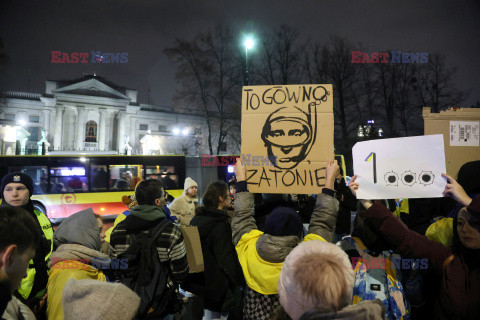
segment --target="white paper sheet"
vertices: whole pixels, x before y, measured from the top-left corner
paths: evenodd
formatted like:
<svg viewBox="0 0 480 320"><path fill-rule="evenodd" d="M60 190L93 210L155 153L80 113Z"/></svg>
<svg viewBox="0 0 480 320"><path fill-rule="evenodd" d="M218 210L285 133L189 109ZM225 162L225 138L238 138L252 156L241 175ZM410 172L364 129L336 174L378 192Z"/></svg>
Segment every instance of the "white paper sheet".
<svg viewBox="0 0 480 320"><path fill-rule="evenodd" d="M353 149L353 160L354 172L358 177L359 189L357 193L357 199L387 199L410 198L428 198L441 197L446 183L440 174L446 172L444 145L443 135L422 136L373 140L356 143Z"/></svg>

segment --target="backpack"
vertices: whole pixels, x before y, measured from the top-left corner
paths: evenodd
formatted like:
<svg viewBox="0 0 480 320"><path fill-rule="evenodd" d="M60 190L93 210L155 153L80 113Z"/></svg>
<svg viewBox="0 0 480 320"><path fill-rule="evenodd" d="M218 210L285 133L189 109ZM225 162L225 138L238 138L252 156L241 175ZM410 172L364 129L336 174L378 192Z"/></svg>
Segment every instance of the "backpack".
<svg viewBox="0 0 480 320"><path fill-rule="evenodd" d="M341 242L341 247L346 251L350 251L346 248L356 252L356 258L352 258L352 267L354 267L354 275L353 304L357 304L361 301L366 300L373 300L377 298L382 301L386 309L385 317L388 319L410 319L410 307L405 294L401 281L401 272L397 269L391 259L393 255L388 251L383 251L376 257L371 257L370 252L359 238L355 237L345 237ZM372 259L372 268L367 268L367 263L363 260L368 257ZM373 266L374 259L377 259L377 266Z"/></svg>
<svg viewBox="0 0 480 320"><path fill-rule="evenodd" d="M141 300L137 315L138 319L144 319L162 317L175 312L171 307L176 305L178 301L177 294L175 286L167 287L168 279L167 266L160 261L156 246L156 240L162 233L166 226L172 223L165 219L147 233L131 234L133 241L124 253L119 255L117 259L127 259L128 263L128 268L118 270L117 279L138 294Z"/></svg>

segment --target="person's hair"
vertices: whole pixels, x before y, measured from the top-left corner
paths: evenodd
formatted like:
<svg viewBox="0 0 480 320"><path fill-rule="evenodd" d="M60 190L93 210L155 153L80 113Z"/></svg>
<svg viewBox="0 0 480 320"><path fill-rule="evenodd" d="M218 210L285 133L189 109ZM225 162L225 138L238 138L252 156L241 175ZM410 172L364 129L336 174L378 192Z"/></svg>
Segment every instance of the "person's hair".
<svg viewBox="0 0 480 320"><path fill-rule="evenodd" d="M155 205L155 200L161 198L163 195L163 185L162 181L155 179L145 180L140 182L137 186L135 190L135 197L139 205Z"/></svg>
<svg viewBox="0 0 480 320"><path fill-rule="evenodd" d="M342 258L335 252L325 252L324 254L312 253L300 257L294 267L292 276L298 282L298 286L303 289L303 294L310 297L314 297L320 305L332 311L337 311L348 305L352 297L353 283L347 272L351 270L351 265L343 263Z"/></svg>
<svg viewBox="0 0 480 320"><path fill-rule="evenodd" d="M458 224L458 216L460 212L464 211L468 211L466 207L462 207L456 213L453 220L453 226L452 247L452 251L456 256L461 256L465 263L472 269L476 269L480 267L480 249L471 249L464 246L460 239L457 228Z"/></svg>
<svg viewBox="0 0 480 320"><path fill-rule="evenodd" d="M285 259L280 275L278 285L278 291L280 302L284 309L293 319L297 319L308 310L315 308L331 312L337 312L350 304L352 299L354 282L354 273L348 255L339 247L330 243L319 241L307 241L300 244L293 249Z"/></svg>
<svg viewBox="0 0 480 320"><path fill-rule="evenodd" d="M36 247L40 240L40 236L37 223L31 215L25 210L19 207L7 206L0 206L0 251L2 251L8 246L13 244L17 245L19 252L22 253L29 248L36 248Z"/></svg>
<svg viewBox="0 0 480 320"><path fill-rule="evenodd" d="M225 198L227 196L228 190L228 186L225 182L221 181L215 181L208 186L206 191L203 196L203 205L207 208L218 208L220 201L219 197Z"/></svg>

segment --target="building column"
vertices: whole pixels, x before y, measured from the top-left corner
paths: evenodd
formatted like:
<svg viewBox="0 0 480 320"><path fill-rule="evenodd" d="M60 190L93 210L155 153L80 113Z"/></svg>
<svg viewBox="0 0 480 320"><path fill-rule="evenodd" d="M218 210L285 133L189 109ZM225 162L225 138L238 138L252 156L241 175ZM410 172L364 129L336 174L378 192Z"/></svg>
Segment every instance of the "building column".
<svg viewBox="0 0 480 320"><path fill-rule="evenodd" d="M54 137L54 150L58 150L61 148L62 142L63 122L64 107L56 106L55 124Z"/></svg>
<svg viewBox="0 0 480 320"><path fill-rule="evenodd" d="M84 143L85 137L85 119L84 121L85 113L85 108L83 107L77 107L77 116L76 123L75 146L75 150L82 150L84 146L83 141Z"/></svg>
<svg viewBox="0 0 480 320"><path fill-rule="evenodd" d="M118 123L117 133L118 131L117 140L117 147L119 154L124 154L125 152L125 112L120 110L117 116L118 118L117 125Z"/></svg>
<svg viewBox="0 0 480 320"><path fill-rule="evenodd" d="M100 108L99 111L100 115L99 116L99 125L98 138L99 136L98 143L98 150L104 151L105 149L105 142L106 128L105 113L106 109L104 108Z"/></svg>

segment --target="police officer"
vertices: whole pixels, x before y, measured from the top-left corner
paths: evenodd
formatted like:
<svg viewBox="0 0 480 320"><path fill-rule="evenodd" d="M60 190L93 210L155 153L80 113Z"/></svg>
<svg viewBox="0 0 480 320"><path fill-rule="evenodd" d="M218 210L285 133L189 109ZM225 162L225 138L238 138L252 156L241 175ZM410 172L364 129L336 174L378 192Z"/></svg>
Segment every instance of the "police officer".
<svg viewBox="0 0 480 320"><path fill-rule="evenodd" d="M31 232L38 232L41 237L40 243L36 247L34 259L30 261L27 271L27 276L22 280L17 292L27 301L30 307L35 306L42 298L46 291L46 286L48 279L48 270L47 261L53 249L52 239L53 237L53 231L51 223L43 213L34 209L33 203L30 198L33 193L33 181L29 176L20 172L13 172L3 177L0 184L2 200L2 206L9 206L20 207L26 210L30 213L37 223L38 229Z"/></svg>

